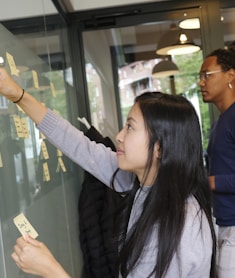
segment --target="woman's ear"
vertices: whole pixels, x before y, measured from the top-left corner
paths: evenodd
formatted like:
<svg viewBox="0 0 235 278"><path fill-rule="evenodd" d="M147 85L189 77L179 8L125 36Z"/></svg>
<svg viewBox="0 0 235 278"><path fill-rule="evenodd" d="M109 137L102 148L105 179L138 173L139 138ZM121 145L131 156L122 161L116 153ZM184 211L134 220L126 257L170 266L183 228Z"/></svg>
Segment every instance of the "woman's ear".
<svg viewBox="0 0 235 278"><path fill-rule="evenodd" d="M154 148L154 156L158 159L162 158L161 157L161 151L159 142L156 142Z"/></svg>

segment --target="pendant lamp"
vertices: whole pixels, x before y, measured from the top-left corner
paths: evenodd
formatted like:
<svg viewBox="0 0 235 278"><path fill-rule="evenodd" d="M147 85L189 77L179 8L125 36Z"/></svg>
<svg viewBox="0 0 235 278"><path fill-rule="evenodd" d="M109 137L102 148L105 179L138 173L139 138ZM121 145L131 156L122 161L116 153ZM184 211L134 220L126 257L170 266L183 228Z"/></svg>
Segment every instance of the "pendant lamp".
<svg viewBox="0 0 235 278"><path fill-rule="evenodd" d="M154 66L152 72L152 77L154 78L161 77L172 76L178 73L179 71L179 70L176 64L169 60L163 60Z"/></svg>
<svg viewBox="0 0 235 278"><path fill-rule="evenodd" d="M200 29L200 22L199 18L189 18L191 19L186 19L182 20L179 24L179 27L183 29Z"/></svg>
<svg viewBox="0 0 235 278"><path fill-rule="evenodd" d="M193 53L199 50L200 50L200 46L196 45L187 31L182 29L177 28L175 24L172 24L169 31L166 32L160 39L158 43L156 53L159 55L179 55Z"/></svg>

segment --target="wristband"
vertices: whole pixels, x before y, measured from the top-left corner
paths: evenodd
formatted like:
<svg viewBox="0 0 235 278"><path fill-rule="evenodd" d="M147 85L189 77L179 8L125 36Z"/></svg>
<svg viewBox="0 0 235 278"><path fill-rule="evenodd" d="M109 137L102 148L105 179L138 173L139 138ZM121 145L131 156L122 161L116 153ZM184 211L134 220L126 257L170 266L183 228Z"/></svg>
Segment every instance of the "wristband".
<svg viewBox="0 0 235 278"><path fill-rule="evenodd" d="M12 103L17 103L21 101L24 95L24 91L25 93L24 89L22 89L22 93L18 100L17 100Z"/></svg>

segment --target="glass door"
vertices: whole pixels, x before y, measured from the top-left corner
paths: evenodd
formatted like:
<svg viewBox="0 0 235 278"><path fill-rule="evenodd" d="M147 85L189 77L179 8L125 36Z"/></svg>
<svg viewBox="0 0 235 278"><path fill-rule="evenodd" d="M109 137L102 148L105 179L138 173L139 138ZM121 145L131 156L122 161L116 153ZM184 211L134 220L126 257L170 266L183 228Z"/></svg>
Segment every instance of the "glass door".
<svg viewBox="0 0 235 278"><path fill-rule="evenodd" d="M198 74L203 58L200 23L200 12L198 8L190 11L182 11L171 13L162 13L160 16L155 14L146 18L136 16L136 25L127 25L128 19L123 19L124 25L118 28L103 29L87 31L83 32L83 40L85 53L86 67L86 74L89 97L92 124L103 134L113 138L116 133L123 126L128 112L136 96L147 91L160 91L172 94L179 94L183 95L191 101L195 107L201 123L204 147L206 147L209 127L209 118L208 105L203 103L199 93L198 80ZM177 55L160 55L156 53L161 37L173 28L184 30L189 33L195 45L199 46L198 50L193 53ZM168 75L159 75L155 78L152 73L154 66L160 62L168 59L178 67L178 72ZM180 27L180 24L183 19L192 19L196 20L197 27ZM155 21L157 17L160 21Z"/></svg>

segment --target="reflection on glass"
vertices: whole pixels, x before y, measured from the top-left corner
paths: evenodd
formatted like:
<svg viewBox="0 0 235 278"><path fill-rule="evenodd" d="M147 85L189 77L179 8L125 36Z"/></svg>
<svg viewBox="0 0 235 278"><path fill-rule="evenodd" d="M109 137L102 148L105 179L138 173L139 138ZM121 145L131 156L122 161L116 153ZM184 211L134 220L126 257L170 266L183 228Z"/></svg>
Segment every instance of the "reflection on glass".
<svg viewBox="0 0 235 278"><path fill-rule="evenodd" d="M209 118L208 105L203 103L200 96L197 77L202 61L202 50L186 55L175 55L170 57L173 62L179 67L179 73L173 76L152 78L152 68L166 57L156 56L157 43L162 34L167 30L172 22L166 21L161 22L153 22L126 27L85 32L83 33L85 54L87 63L86 69L87 77L87 82L89 90L90 108L92 112L92 121L100 127L97 121L102 122L102 118L110 118L113 123L114 128L116 119L114 113L115 109L108 110L106 99L111 106L114 97L117 102L117 107L120 107L121 115L119 119L119 128L122 128L130 108L136 96L147 91L162 91L171 94L182 94L194 103L195 108L198 113L202 129L204 147L206 148L208 138ZM197 45L201 45L200 29L189 30L194 41ZM103 101L99 105L99 109L93 109L98 103L98 99L102 97ZM91 72L93 72L98 79L95 78L91 79ZM99 131L107 132L106 127L104 122L104 129ZM174 21L176 25L182 20ZM93 42L96 41L95 48ZM96 96L98 90L99 97Z"/></svg>
<svg viewBox="0 0 235 278"><path fill-rule="evenodd" d="M103 98L101 86L101 80L97 72L94 67L90 64L86 64L86 74L87 82L89 97L89 101L91 116L92 124L102 135L104 132L104 124L105 114Z"/></svg>
<svg viewBox="0 0 235 278"><path fill-rule="evenodd" d="M20 272L11 259L9 252L11 252L19 233L12 221L15 216L23 212L35 227L42 241L46 242L56 257L70 273L74 277L78 277L81 270L77 264L82 259L78 257L79 250L78 237L73 239L76 243L73 247L70 241L70 233L76 236L78 216L71 220L68 216L73 208L73 198L77 195L78 185L69 160L61 151L51 145L43 135L37 129L34 124L17 105L0 96L0 99L0 206L0 277L26 277L27 275ZM0 45L0 54L4 56L6 69L23 88L47 106L64 117L68 119L68 112L67 93L71 87L64 81L64 65L65 59L63 51L58 45L54 51L59 51L48 58L47 48L43 49L40 38L37 49L37 36L43 35L34 33L25 35L24 40L19 34L17 38L1 24L0 27L1 40ZM58 38L60 30L53 30L52 41L59 42ZM30 47L24 44L29 42ZM76 259L76 267L74 263Z"/></svg>
<svg viewBox="0 0 235 278"><path fill-rule="evenodd" d="M233 7L234 8L223 9L221 12L221 22L224 24L222 24L224 36L224 42L226 46L233 44L235 44L235 26L234 28L235 19L234 14L235 16L235 8Z"/></svg>

